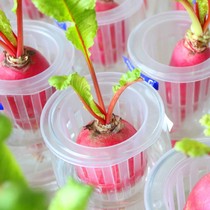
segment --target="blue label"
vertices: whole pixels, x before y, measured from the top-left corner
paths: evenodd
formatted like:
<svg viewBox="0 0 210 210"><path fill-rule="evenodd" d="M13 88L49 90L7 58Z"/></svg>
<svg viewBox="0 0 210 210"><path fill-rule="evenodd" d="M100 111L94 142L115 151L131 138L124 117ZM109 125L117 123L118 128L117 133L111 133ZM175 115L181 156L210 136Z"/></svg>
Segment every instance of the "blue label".
<svg viewBox="0 0 210 210"><path fill-rule="evenodd" d="M59 27L64 30L68 29L67 28L67 24L64 22L59 22L55 20L55 22L58 26Z"/></svg>
<svg viewBox="0 0 210 210"><path fill-rule="evenodd" d="M158 82L147 76L142 73L140 75L143 80L149 84L154 88L157 90L158 90L159 86ZM135 68L135 67L127 57L123 56L123 59L127 66L130 71L134 70Z"/></svg>
<svg viewBox="0 0 210 210"><path fill-rule="evenodd" d="M0 102L0 111L3 110L4 110L4 108L2 104Z"/></svg>

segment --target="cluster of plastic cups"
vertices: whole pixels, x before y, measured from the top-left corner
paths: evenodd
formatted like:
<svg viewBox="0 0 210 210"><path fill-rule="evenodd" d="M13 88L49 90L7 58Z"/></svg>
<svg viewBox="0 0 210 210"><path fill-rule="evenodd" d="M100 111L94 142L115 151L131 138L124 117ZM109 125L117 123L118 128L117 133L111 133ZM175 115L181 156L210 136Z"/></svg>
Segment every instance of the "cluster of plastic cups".
<svg viewBox="0 0 210 210"><path fill-rule="evenodd" d="M48 79L55 74L67 74L71 72L74 59L74 50L73 45L66 40L61 30L51 24L44 22L32 20L26 20L24 23L24 44L37 50L46 58L50 65L48 69L38 75L30 78L19 80L0 80L0 101L3 107L3 111L13 120L14 125L13 134L7 143L13 152L31 185L36 186L41 186L50 185L51 182L54 183L55 179L48 150L44 144L40 130L40 119L43 108L46 102L55 91L48 83ZM15 21L13 25L15 28Z"/></svg>
<svg viewBox="0 0 210 210"><path fill-rule="evenodd" d="M28 20L24 24L25 44L38 50L46 57L50 64L49 69L34 77L18 81L6 81L0 80L0 102L3 106L5 112L14 120L14 133L9 140L8 144L14 153L30 183L35 186L48 186L53 182L60 187L66 184L68 177L72 177L78 181L93 185L95 189L89 203L89 209L118 210L122 209L131 210L145 209L150 210L182 210L188 194L196 182L202 175L210 170L208 166L209 157L195 159L187 158L171 149L171 139L179 139L184 136L193 137L202 137L203 130L198 122L202 115L208 111L210 64L208 60L201 64L191 67L178 68L169 66L169 62L172 51L177 41L183 37L190 24L190 20L187 13L183 11L161 12L170 8L171 2L157 4L150 0L118 0L119 6L111 10L97 13L100 34L96 36L95 43L91 50L91 58L97 72L97 76L106 108L112 97L112 86L118 82L122 74L116 72L125 72L127 67L123 62L122 56L128 56L134 66L140 68L144 75L158 82L160 88L156 90L144 81L133 84L121 95L113 112L131 123L137 130L136 134L124 142L113 146L98 148L82 146L76 143L76 138L82 127L93 119L83 106L75 92L71 89L60 92L49 86L48 80L51 76L68 74L74 70L88 73L82 55L76 51L76 59L74 55L75 49L66 39L62 30L54 25L45 22ZM27 17L31 19L39 19L43 16L32 8L29 1L23 1ZM174 124L170 134L166 118L166 114ZM28 105L26 105L26 98L33 110L33 114L29 116ZM88 80L93 90L92 79L87 75ZM43 94L46 102L43 106L42 99ZM181 91L184 85L184 97ZM11 106L11 99L15 103ZM164 5L160 10L159 5ZM161 13L153 16L153 13Z"/></svg>

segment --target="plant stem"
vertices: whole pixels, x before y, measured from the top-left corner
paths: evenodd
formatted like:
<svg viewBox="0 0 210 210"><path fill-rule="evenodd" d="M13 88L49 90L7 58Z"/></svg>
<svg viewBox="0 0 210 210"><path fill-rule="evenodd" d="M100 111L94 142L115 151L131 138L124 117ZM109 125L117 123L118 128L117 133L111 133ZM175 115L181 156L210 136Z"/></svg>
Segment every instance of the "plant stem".
<svg viewBox="0 0 210 210"><path fill-rule="evenodd" d="M112 118L112 114L116 103L118 100L120 96L126 88L134 83L139 82L143 80L144 79L140 78L134 81L130 82L129 82L125 85L120 88L114 95L109 105L108 110L106 116L106 124L109 124Z"/></svg>
<svg viewBox="0 0 210 210"><path fill-rule="evenodd" d="M0 46L8 53L12 56L15 57L16 55L14 51L13 53L13 50L7 45L2 41L0 39Z"/></svg>
<svg viewBox="0 0 210 210"><path fill-rule="evenodd" d="M94 68L91 61L90 60L89 55L88 57L87 53L84 53L87 55L85 55L88 67L93 83L94 87L98 100L99 105L105 114L106 112L106 111L103 99L101 93L98 82L94 69Z"/></svg>
<svg viewBox="0 0 210 210"><path fill-rule="evenodd" d="M208 29L210 22L210 0L208 0L208 17L203 26L203 32L205 33Z"/></svg>
<svg viewBox="0 0 210 210"><path fill-rule="evenodd" d="M16 52L16 48L8 39L2 32L0 32L0 36L4 41L7 46L15 53Z"/></svg>
<svg viewBox="0 0 210 210"><path fill-rule="evenodd" d="M80 95L81 94L77 94L85 107L90 114L102 124L105 124L105 120L99 116L95 114L95 112L91 109Z"/></svg>
<svg viewBox="0 0 210 210"><path fill-rule="evenodd" d="M17 19L17 52L16 56L19 57L23 54L24 51L23 46L23 21L22 6L22 0L17 0L17 9L16 13Z"/></svg>

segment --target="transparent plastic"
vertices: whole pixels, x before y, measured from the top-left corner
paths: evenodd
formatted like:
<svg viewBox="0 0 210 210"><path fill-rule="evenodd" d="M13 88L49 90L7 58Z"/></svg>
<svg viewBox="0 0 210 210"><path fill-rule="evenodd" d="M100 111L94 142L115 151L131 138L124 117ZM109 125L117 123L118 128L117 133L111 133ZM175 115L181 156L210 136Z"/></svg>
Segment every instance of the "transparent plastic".
<svg viewBox="0 0 210 210"><path fill-rule="evenodd" d="M45 103L56 90L49 85L48 80L52 75L67 74L72 72L72 67L74 60L74 48L72 44L67 41L62 31L53 25L40 21L28 20L24 22L24 42L26 46L30 46L37 50L48 60L50 67L38 75L26 79L18 80L0 80L0 103L3 105L4 111L12 120L14 124L14 130L13 134L9 140L8 143L14 154L18 160L30 183L34 185L40 185L47 180L51 180L53 175L52 171L51 162L48 151L44 145L39 127L40 123L40 116Z"/></svg>
<svg viewBox="0 0 210 210"><path fill-rule="evenodd" d="M134 65L142 69L145 74L153 79L158 81L159 85L159 92L163 100L166 110L168 116L174 124L172 132L172 138L178 139L184 136L198 137L203 135L202 129L198 122L202 115L208 110L209 104L208 99L210 95L209 87L210 67L210 59L209 59L202 63L194 66L186 67L175 67L169 66L171 55L177 41L183 38L187 29L190 27L191 23L189 16L185 11L172 11L170 12L166 12L159 14L147 19L138 25L132 32L129 37L128 44L128 48L129 56Z"/></svg>
<svg viewBox="0 0 210 210"><path fill-rule="evenodd" d="M118 209L122 208L127 209L143 209L143 188L147 174L161 155L162 155L171 148L168 129L163 105L161 99L158 94L151 86L144 82L134 84L125 91L121 96L114 110L115 114L120 116L132 124L137 129L137 133L126 141L113 146L96 148L78 145L75 141L78 134L83 126L89 123L93 119L88 112L84 108L77 95L72 89L68 89L61 92L56 92L48 101L43 111L41 118L41 130L44 140L52 155L52 162L56 178L59 186L63 186L69 176L73 177L77 180L87 183L94 183L95 191L90 203L90 209ZM120 73L106 72L97 74L106 107L112 96L112 86L117 83L121 75Z"/></svg>
<svg viewBox="0 0 210 210"><path fill-rule="evenodd" d="M172 149L162 156L157 163L150 173L147 180L145 187L145 206L146 210L183 210L186 201L189 193L201 177L210 172L210 167L209 163L210 159L210 156L205 156L197 158L190 158L183 154L175 151L176 150ZM201 141L209 145L210 145L210 139L198 139Z"/></svg>
<svg viewBox="0 0 210 210"><path fill-rule="evenodd" d="M144 0L144 4L146 13L146 16L147 18L162 12L168 11L174 8L174 4L176 3L172 3L176 0L158 0L160 1L154 0Z"/></svg>
<svg viewBox="0 0 210 210"><path fill-rule="evenodd" d="M91 55L91 59L94 65L97 72L104 71L123 71L127 70L122 58L123 54L125 57L127 54L127 40L130 33L133 28L140 22L145 18L145 11L143 3L143 0L115 0L112 4L116 5L114 8L104 11L97 12L97 16L98 28L97 34L94 40L94 46L90 49ZM79 68L78 66L81 66L87 70L86 65L80 61L83 57L78 59L77 68ZM57 23L60 27L66 30L66 23ZM81 57L80 53L78 56ZM106 4L105 2L101 4Z"/></svg>

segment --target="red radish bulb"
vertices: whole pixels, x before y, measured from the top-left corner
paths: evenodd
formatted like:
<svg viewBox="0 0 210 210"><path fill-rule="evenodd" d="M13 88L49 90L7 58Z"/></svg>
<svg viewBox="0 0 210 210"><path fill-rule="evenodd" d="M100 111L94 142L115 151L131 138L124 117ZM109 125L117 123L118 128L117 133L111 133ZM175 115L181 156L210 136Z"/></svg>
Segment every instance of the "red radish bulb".
<svg viewBox="0 0 210 210"><path fill-rule="evenodd" d="M185 205L184 210L209 210L210 208L210 173L208 173L199 180L193 188L188 197Z"/></svg>
<svg viewBox="0 0 210 210"><path fill-rule="evenodd" d="M178 42L173 50L170 62L170 66L178 67L182 67L193 66L201 63L207 60L210 56L210 51L209 46L210 35L208 27L210 19L209 14L209 8L203 16L199 15L199 5L200 7L204 6L197 3L191 4L186 0L179 0L179 4L181 3L185 8L189 14L192 20L192 24L190 29L186 33L185 37ZM185 106L186 104L186 93L187 83L180 83L180 101L177 102L180 104L180 109L181 109L179 113L182 121L185 120L187 111ZM201 85L200 81L195 81L194 84L195 90L192 96L194 101L192 105L195 112L198 107L200 87ZM166 82L167 103L169 107L172 103L172 83ZM206 1L208 5L208 9L210 6L210 1Z"/></svg>
<svg viewBox="0 0 210 210"><path fill-rule="evenodd" d="M92 63L101 64L105 66L108 66L117 62L119 55L118 57L119 50L121 50L123 55L126 46L125 29L125 24L124 20L119 22L108 25L99 25L96 37L95 36L94 45L90 48L91 56L91 60L94 62ZM119 6L115 1L111 0L97 0L96 3L95 9L97 13L104 12L115 8Z"/></svg>
<svg viewBox="0 0 210 210"><path fill-rule="evenodd" d="M49 66L48 62L41 53L34 49L23 45L23 33L22 0L17 0L17 13L16 11L17 18L17 37L12 30L9 22L3 12L1 10L1 16L3 20L7 20L4 22L8 29L8 31L4 31L4 27L0 33L0 46L5 50L0 53L0 80L21 80L29 78L37 75L46 70ZM39 119L37 123L37 115L40 116L40 108L37 108L40 102L42 109L46 102L46 97L45 92L39 92L39 98L33 103L30 95L8 95L7 100L10 106L14 119L15 123L24 129L37 129L39 126ZM19 88L25 88L23 87L16 87ZM22 101L20 106L20 101Z"/></svg>
<svg viewBox="0 0 210 210"><path fill-rule="evenodd" d="M133 157L124 162L125 167L128 167L129 175L126 179L122 176L122 172L120 172L120 168L118 164L112 166L108 171L103 168L89 168L87 167L77 168L77 172L80 179L86 183L95 186L97 190L103 193L107 193L117 191L119 192L129 186L133 186L143 175L145 170L146 162L144 157L142 153L138 156L138 160L139 168L135 167L135 163ZM117 116L114 116L111 126L112 127L110 132L107 132L107 125L103 126L98 125L97 121L93 121L82 129L77 138L77 143L81 145L92 147L106 147L115 145L124 142L136 133L136 129L132 125L126 121L121 119ZM93 176L94 173L97 176ZM111 176L114 179L110 179Z"/></svg>

